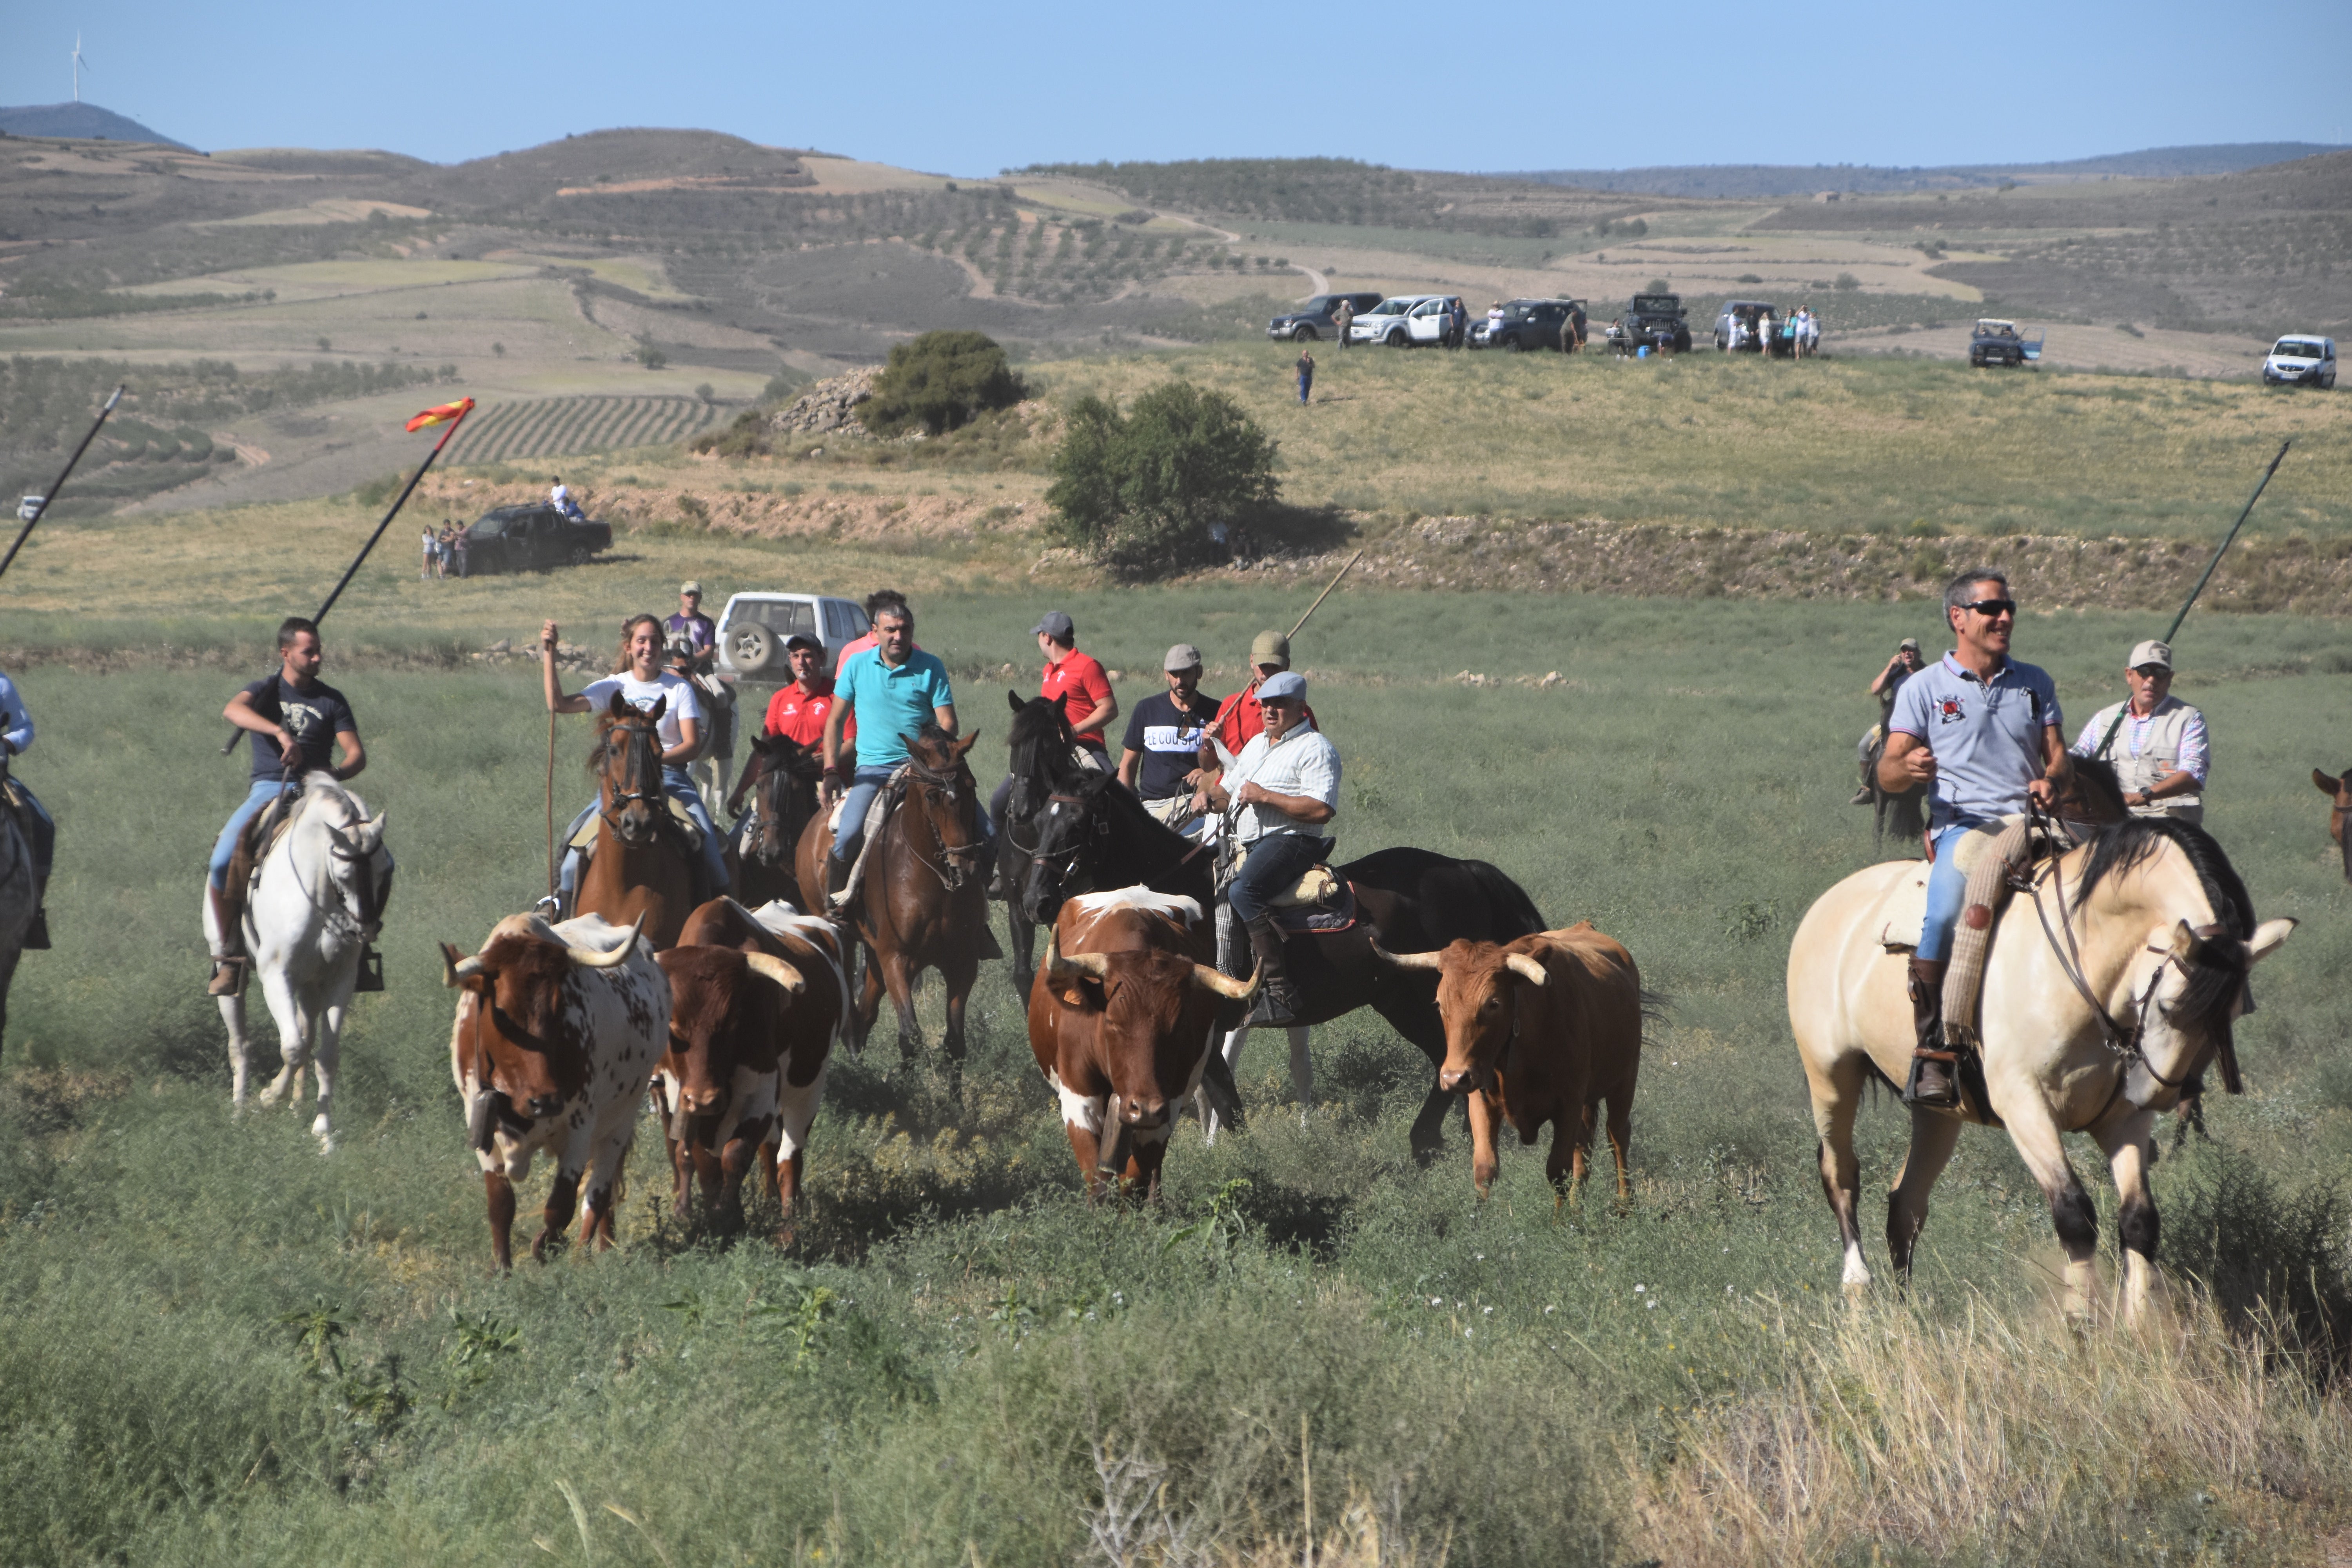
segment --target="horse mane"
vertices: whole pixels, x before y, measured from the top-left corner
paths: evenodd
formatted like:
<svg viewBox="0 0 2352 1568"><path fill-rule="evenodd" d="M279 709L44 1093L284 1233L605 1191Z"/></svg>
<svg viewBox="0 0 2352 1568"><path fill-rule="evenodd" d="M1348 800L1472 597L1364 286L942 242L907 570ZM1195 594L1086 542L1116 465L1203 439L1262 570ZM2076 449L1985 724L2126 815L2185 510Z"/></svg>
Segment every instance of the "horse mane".
<svg viewBox="0 0 2352 1568"><path fill-rule="evenodd" d="M909 756L922 766L936 772L943 772L958 763L959 760L954 751L957 737L937 725L935 721L925 719L918 733L909 739Z"/></svg>
<svg viewBox="0 0 2352 1568"><path fill-rule="evenodd" d="M2074 900L2078 910L2104 879L2129 872L2169 843L2186 858L2225 933L2242 942L2252 936L2257 922L2248 890L2217 842L2199 826L2172 818L2127 817L2099 831ZM2229 963L2200 963L2189 966L2188 984L2179 998L2166 1009L2178 1023L2205 1022L2226 1027L2230 1009L2245 981L2245 964L2240 958Z"/></svg>

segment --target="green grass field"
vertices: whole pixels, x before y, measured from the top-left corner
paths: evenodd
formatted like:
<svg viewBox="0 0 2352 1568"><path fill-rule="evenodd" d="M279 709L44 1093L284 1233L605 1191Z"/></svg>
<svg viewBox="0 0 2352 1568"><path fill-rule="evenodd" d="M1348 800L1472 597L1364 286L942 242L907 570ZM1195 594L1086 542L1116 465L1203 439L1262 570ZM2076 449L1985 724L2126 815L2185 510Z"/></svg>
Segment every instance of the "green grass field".
<svg viewBox="0 0 2352 1568"><path fill-rule="evenodd" d="M2352 1494L2352 1411L2245 1314L2346 1315L2352 1077L2342 1060L2347 892L2308 780L2352 646L2338 622L2253 616L2193 623L2180 643L2217 740L2210 824L2246 876L2261 913L2302 919L2238 1035L2251 1091L2210 1105L2213 1141L2168 1154L2155 1174L2170 1268L2211 1279L2221 1326L2184 1286L2178 1321L2138 1336L2061 1331L2046 1300L2055 1248L2042 1200L1999 1135L1971 1132L1939 1190L1914 1300L1847 1314L1780 989L1787 936L1812 897L1872 856L1864 813L1843 805L1883 649L1933 625L1918 608L1355 592L1334 595L1299 642L1318 711L1346 755L1342 855L1407 842L1502 864L1558 923L1589 916L1627 943L1672 1007L1645 1049L1632 1205L1554 1210L1535 1152L1509 1149L1494 1198L1474 1202L1462 1138L1425 1173L1404 1152L1427 1068L1369 1014L1316 1032L1319 1105L1301 1118L1265 1041L1243 1066L1252 1128L1210 1149L1182 1131L1157 1212L1089 1211L1002 967L982 974L964 1102L882 1052L836 1065L809 1162L814 1202L797 1251L697 1236L659 1207L653 1131L639 1141L619 1252L489 1278L480 1191L450 1089L436 942L467 945L541 890L545 719L524 673L330 667L360 711L401 870L384 941L390 990L358 1003L331 1159L281 1110L234 1120L194 918L202 858L246 771L214 755L229 672L50 662L16 671L42 733L19 769L61 820L53 952L29 955L13 991L0 1084L0 1558L25 1563L792 1562L986 1564L1106 1560L1093 1532L1113 1531L1129 1562L1331 1563L2307 1563ZM1225 587L1067 595L1087 647L1128 670L1182 637L1232 664L1253 631L1297 613L1289 595ZM949 658L987 772L1001 762L1003 661L1030 688L1036 594L924 596L922 641ZM2053 669L2075 722L2104 700L2138 617L2032 616L2019 651ZM1869 1181L1892 1174L1905 1119L1881 1104L1862 1128ZM567 725L558 805L582 795L585 731ZM1464 687L1441 679L1460 667L1507 681L1559 669L1566 688Z"/></svg>

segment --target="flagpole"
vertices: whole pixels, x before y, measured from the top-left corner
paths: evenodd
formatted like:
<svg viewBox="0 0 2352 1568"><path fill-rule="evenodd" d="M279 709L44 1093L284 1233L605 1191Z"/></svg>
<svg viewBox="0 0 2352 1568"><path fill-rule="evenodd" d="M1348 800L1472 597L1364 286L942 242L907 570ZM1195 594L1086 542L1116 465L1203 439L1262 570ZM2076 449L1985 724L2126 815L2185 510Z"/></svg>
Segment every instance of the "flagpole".
<svg viewBox="0 0 2352 1568"><path fill-rule="evenodd" d="M311 618L314 624L322 622L428 470L474 406L472 399L465 399L441 438L436 443L322 605ZM234 726L220 752L226 756L246 731Z"/></svg>

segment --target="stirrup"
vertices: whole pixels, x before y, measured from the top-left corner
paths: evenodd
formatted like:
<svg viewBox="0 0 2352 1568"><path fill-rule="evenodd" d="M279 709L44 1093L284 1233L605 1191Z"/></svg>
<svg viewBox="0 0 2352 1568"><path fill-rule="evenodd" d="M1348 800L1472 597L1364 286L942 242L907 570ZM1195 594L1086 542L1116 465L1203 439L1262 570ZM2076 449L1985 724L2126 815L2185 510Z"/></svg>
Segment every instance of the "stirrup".
<svg viewBox="0 0 2352 1568"><path fill-rule="evenodd" d="M1935 1050L1915 1047L1911 1065L1902 1096L1905 1103L1932 1109L1957 1109L1960 1106L1958 1053L1951 1050ZM1947 1089L1934 1098L1922 1095L1918 1087L1923 1067L1927 1062L1939 1062L1948 1069Z"/></svg>
<svg viewBox="0 0 2352 1568"><path fill-rule="evenodd" d="M253 962L248 955L213 955L214 973L207 987L207 994L215 997L241 996Z"/></svg>
<svg viewBox="0 0 2352 1568"><path fill-rule="evenodd" d="M371 945L363 944L359 959L353 987L354 993L383 992L385 988L382 954Z"/></svg>

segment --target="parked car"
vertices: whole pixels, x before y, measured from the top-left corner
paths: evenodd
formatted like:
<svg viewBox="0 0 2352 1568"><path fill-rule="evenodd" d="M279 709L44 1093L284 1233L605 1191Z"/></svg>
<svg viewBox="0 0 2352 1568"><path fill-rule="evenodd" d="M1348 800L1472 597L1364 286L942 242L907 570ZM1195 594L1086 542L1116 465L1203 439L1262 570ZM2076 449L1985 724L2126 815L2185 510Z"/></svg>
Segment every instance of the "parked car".
<svg viewBox="0 0 2352 1568"><path fill-rule="evenodd" d="M1992 319L1980 319L1976 321L1969 346L1969 363L1976 367L1998 365L2038 367L2044 340L2041 335L2027 339L2014 321Z"/></svg>
<svg viewBox="0 0 2352 1568"><path fill-rule="evenodd" d="M1690 351L1692 341L1685 310L1677 293L1643 293L1633 296L1627 310L1608 331L1606 339L1614 352L1628 355L1645 346L1654 353Z"/></svg>
<svg viewBox="0 0 2352 1568"><path fill-rule="evenodd" d="M1337 335L1336 313L1342 301L1350 302L1355 312L1360 315L1380 305L1384 297L1377 291L1322 294L1310 298L1298 310L1273 318L1267 330L1269 338L1278 341L1315 341Z"/></svg>
<svg viewBox="0 0 2352 1568"><path fill-rule="evenodd" d="M1761 344L1754 324L1760 318L1778 318L1780 313L1777 306L1768 301L1733 300L1726 301L1718 312L1714 330L1714 342L1718 351L1728 352L1736 346L1742 352L1758 352ZM1735 321L1747 324L1746 342L1735 342L1740 336L1735 330Z"/></svg>
<svg viewBox="0 0 2352 1568"><path fill-rule="evenodd" d="M1562 323L1581 301L1561 299L1522 299L1505 302L1499 326L1482 316L1470 328L1468 346L1475 349L1494 348L1515 352L1560 348Z"/></svg>
<svg viewBox="0 0 2352 1568"><path fill-rule="evenodd" d="M1350 327L1350 342L1377 343L1401 348L1420 344L1443 344L1449 332L1450 309L1460 301L1456 296L1430 294L1398 296L1383 300L1370 310L1356 317Z"/></svg>
<svg viewBox="0 0 2352 1568"><path fill-rule="evenodd" d="M849 600L819 595L773 592L751 592L731 595L716 625L719 670L742 678L772 679L781 684L791 678L783 643L793 635L807 636L824 645L828 668L837 671L842 647L868 631L868 620L861 605Z"/></svg>
<svg viewBox="0 0 2352 1568"><path fill-rule="evenodd" d="M594 553L612 547L611 527L600 521L570 519L547 501L496 508L467 528L467 568L469 574L550 568L559 564L582 564Z"/></svg>
<svg viewBox="0 0 2352 1568"><path fill-rule="evenodd" d="M2264 360L2262 377L2266 384L2305 384L2331 390L2335 385L2336 371L2336 348L2332 339L2308 336L2291 336L2279 339Z"/></svg>

